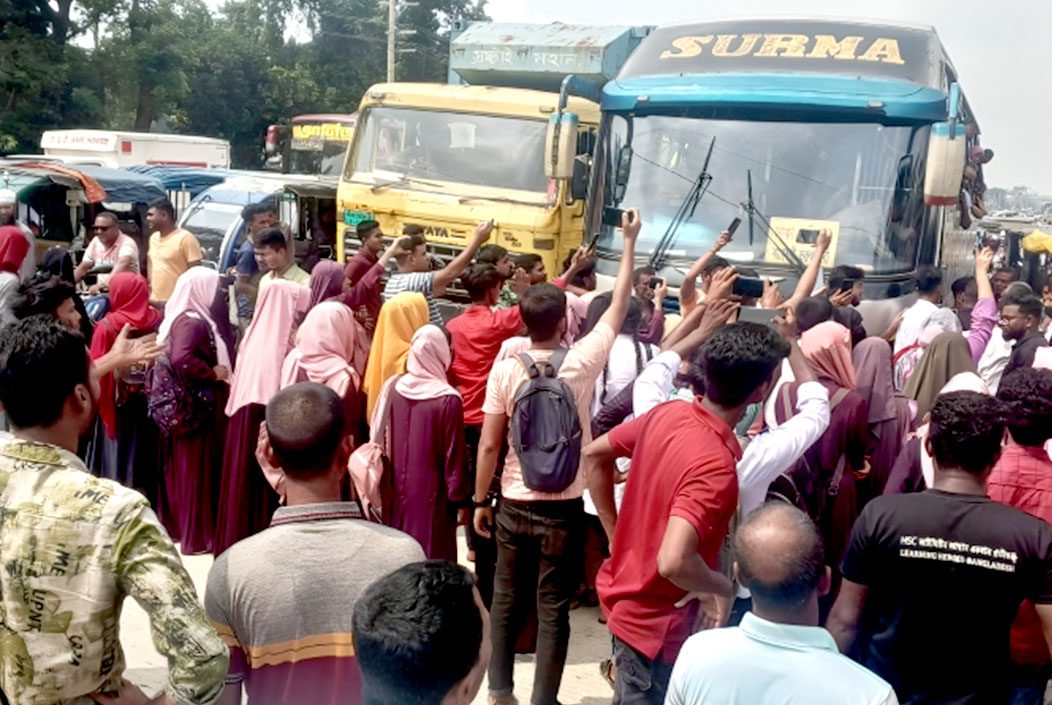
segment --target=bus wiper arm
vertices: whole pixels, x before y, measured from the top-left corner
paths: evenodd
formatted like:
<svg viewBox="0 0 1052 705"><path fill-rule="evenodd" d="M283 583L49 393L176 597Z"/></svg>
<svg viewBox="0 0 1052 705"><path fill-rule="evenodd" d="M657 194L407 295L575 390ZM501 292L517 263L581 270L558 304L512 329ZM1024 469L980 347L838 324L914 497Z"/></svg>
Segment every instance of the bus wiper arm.
<svg viewBox="0 0 1052 705"><path fill-rule="evenodd" d="M662 237L659 241L650 259L650 266L659 271L667 259L667 254L676 240L678 231L683 222L694 216L698 205L710 186L712 177L708 170L714 147L715 141L715 135L711 141L706 157L701 170Z"/></svg>
<svg viewBox="0 0 1052 705"><path fill-rule="evenodd" d="M749 232L750 246L753 241L754 221L758 218L766 228L768 236L773 242L780 254L802 275L807 270L806 266L773 227L768 220L756 207L753 198L751 170L747 170L747 201L742 204L749 218Z"/></svg>

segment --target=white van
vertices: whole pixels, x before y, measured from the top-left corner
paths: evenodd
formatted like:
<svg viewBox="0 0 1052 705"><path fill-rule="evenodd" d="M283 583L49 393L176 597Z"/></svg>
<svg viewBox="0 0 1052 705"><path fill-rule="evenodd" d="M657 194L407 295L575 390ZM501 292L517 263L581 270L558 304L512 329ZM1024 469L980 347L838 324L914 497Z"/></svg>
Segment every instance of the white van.
<svg viewBox="0 0 1052 705"><path fill-rule="evenodd" d="M212 168L230 168L230 144L225 140L197 136L80 129L68 130L50 130L43 133L40 144L45 157L72 163L89 163L114 168L118 168L136 165L161 165Z"/></svg>

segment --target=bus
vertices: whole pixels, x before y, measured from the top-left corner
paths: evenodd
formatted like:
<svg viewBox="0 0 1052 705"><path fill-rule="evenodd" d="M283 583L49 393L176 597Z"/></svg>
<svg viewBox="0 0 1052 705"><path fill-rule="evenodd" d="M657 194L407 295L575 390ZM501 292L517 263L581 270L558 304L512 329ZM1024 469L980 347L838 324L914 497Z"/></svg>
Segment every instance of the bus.
<svg viewBox="0 0 1052 705"><path fill-rule="evenodd" d="M743 220L732 243L720 253L731 262L792 282L810 259L819 230L828 229L834 237L822 265L855 265L866 272L862 313L869 331L880 331L910 301L916 267L933 263L947 268L947 280L973 265L968 262L975 240L961 229L956 208L967 146L977 143L980 130L959 87L957 73L933 27L847 21L749 18L660 27L650 34L601 93L602 116L589 191L588 235L596 245L601 286L615 274L623 242L614 225L622 208L640 207L645 222L637 249L676 288L684 272L737 216Z"/></svg>
<svg viewBox="0 0 1052 705"><path fill-rule="evenodd" d="M293 117L290 125L272 125L268 127L265 143L265 151L269 156L268 167L278 169L283 173L292 174L339 176L348 145L352 139L357 119L357 113L349 114L306 114Z"/></svg>

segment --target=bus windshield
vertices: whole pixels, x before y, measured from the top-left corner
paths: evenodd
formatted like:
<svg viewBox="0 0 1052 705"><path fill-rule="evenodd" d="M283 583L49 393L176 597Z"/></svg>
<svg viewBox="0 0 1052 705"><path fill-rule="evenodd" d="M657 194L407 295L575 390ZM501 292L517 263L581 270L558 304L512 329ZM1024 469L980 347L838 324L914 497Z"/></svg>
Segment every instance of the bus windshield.
<svg viewBox="0 0 1052 705"><path fill-rule="evenodd" d="M820 229L830 229L835 236L823 265L851 264L879 274L910 271L915 263L924 215L922 188L928 128L865 123L845 124L699 119L673 116L625 117L608 115L598 159L605 163L600 174L604 205L625 208L636 205L643 210L644 226L636 252L647 253L655 249L702 172L711 145L712 151L706 172L712 177L707 193L681 223L665 254L671 260L692 260L703 254L736 216L744 220L733 241L721 254L733 262L784 265L795 261L784 249L792 249L796 261L807 262ZM620 252L620 233L607 227L599 240L600 251ZM748 215L742 205L749 201L749 178L755 216L751 243ZM768 225L779 237L768 236Z"/></svg>
<svg viewBox="0 0 1052 705"><path fill-rule="evenodd" d="M544 193L548 187L543 160L547 124L544 120L395 108L377 107L367 110L359 122L355 139L356 145L344 177L352 181L363 175L373 175L381 171L386 178L393 174L407 181L414 180L413 186L419 190L441 192L441 185L429 186L427 182L443 181L497 188Z"/></svg>

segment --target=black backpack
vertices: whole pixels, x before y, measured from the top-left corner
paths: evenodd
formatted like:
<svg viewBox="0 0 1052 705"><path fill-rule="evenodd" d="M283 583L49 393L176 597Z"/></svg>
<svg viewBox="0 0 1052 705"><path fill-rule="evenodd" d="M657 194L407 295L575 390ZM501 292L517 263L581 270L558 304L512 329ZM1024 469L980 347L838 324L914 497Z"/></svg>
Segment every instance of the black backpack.
<svg viewBox="0 0 1052 705"><path fill-rule="evenodd" d="M529 380L516 394L511 421L512 444L519 459L524 484L531 490L548 493L562 492L573 483L577 475L582 447L582 431L576 403L572 390L556 376L567 353L565 348L554 350L549 363L539 365L526 352L516 356L529 375Z"/></svg>

